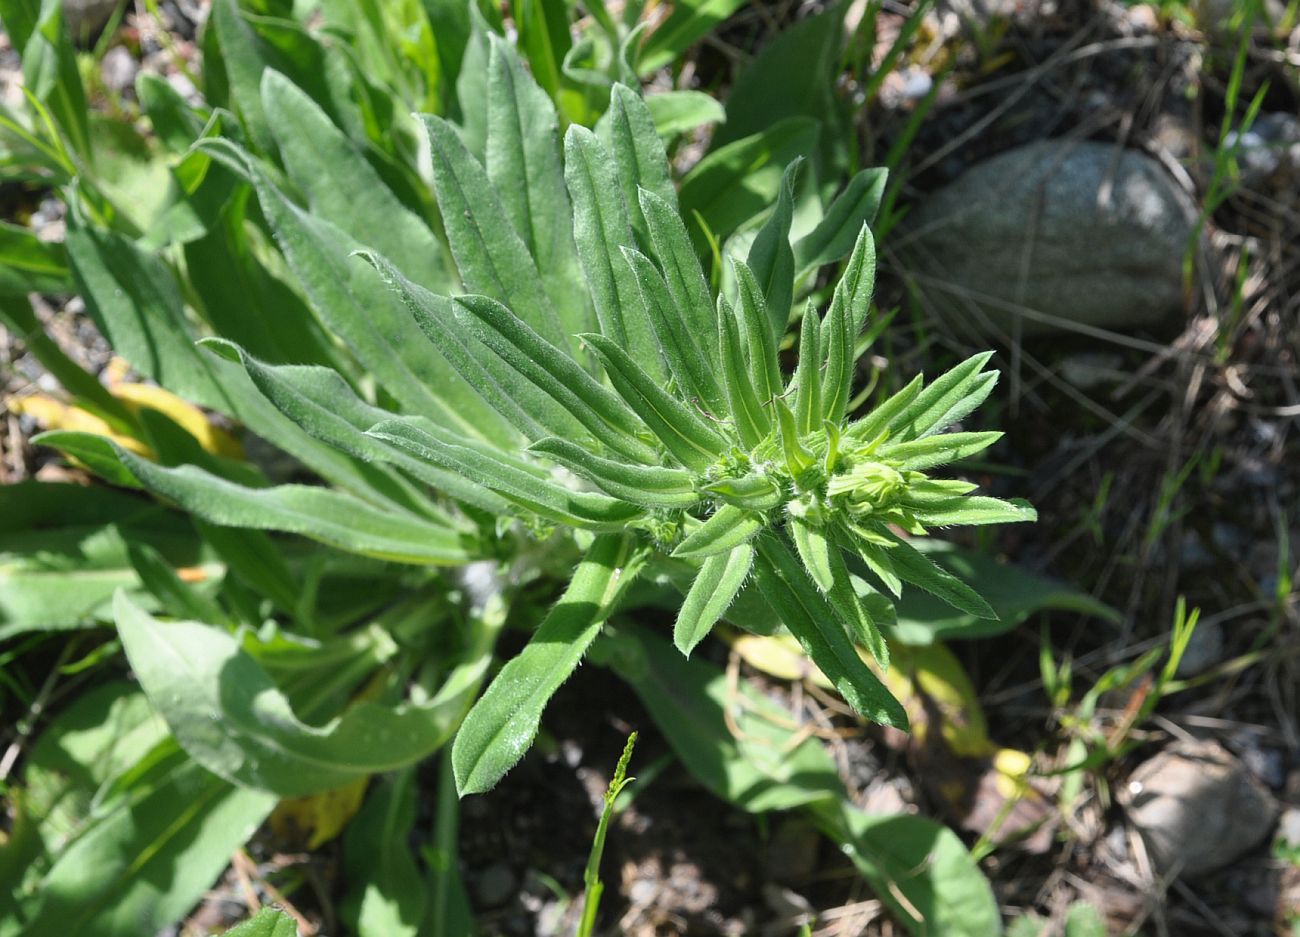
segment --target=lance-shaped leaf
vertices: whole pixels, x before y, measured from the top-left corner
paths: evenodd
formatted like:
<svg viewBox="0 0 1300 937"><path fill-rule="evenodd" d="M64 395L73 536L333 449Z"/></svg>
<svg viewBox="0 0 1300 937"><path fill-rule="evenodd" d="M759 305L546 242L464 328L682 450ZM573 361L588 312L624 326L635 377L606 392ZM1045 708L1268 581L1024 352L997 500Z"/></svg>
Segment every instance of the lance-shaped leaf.
<svg viewBox="0 0 1300 937"><path fill-rule="evenodd" d="M622 347L603 335L589 334L581 337L594 349L604 365L616 389L672 454L686 467L701 471L708 467L725 448L725 440L697 413L654 381Z"/></svg>
<svg viewBox="0 0 1300 937"><path fill-rule="evenodd" d="M552 344L563 346L567 342L557 314L543 288L541 278L532 256L507 216L483 167L473 156L449 123L433 115L423 115L431 146L434 186L448 239L465 287L471 292L486 294L505 304Z"/></svg>
<svg viewBox="0 0 1300 937"><path fill-rule="evenodd" d="M764 406L769 406L783 393L783 383L777 355L778 337L773 328L761 287L754 275L745 263L734 261L734 267L738 288L738 302L735 311L745 335L751 381Z"/></svg>
<svg viewBox="0 0 1300 937"><path fill-rule="evenodd" d="M888 425L892 438L902 442L939 432L956 419L969 412L988 395L997 379L996 373L984 374L982 368L994 354L989 351L974 355L939 377L926 387L899 413L891 419ZM974 403L966 404L972 398L977 398Z"/></svg>
<svg viewBox="0 0 1300 937"><path fill-rule="evenodd" d="M891 558L893 553L881 545L887 542L883 534L861 528L852 528L853 542L857 556L864 562L868 569L878 577L890 593L896 597L901 596L902 590L902 580L896 572Z"/></svg>
<svg viewBox="0 0 1300 937"><path fill-rule="evenodd" d="M748 576L753 564L754 548L746 542L725 553L716 554L706 559L685 597L674 625L674 644L687 657L726 612Z"/></svg>
<svg viewBox="0 0 1300 937"><path fill-rule="evenodd" d="M234 484L191 465L168 469L126 451L105 438L88 434L57 432L35 437L38 442L76 453L95 452L102 461L120 466L119 470L149 490L179 504L192 514L218 525L295 533L355 553L414 564L459 565L479 557L481 551L468 531L446 527L395 509L385 510L346 493L316 486L288 485L257 489Z"/></svg>
<svg viewBox="0 0 1300 937"><path fill-rule="evenodd" d="M619 247L636 247L626 206L612 159L597 137L590 131L574 124L565 136L565 178L572 202L574 235L580 260L589 288L602 333L632 354L650 374L660 379L666 376L657 345L633 272L621 255Z"/></svg>
<svg viewBox="0 0 1300 937"><path fill-rule="evenodd" d="M552 437L535 442L529 449L565 466L615 498L648 507L667 508L689 508L699 503L699 496L694 487L694 476L684 470L665 467L631 464L600 457L568 441Z"/></svg>
<svg viewBox="0 0 1300 937"><path fill-rule="evenodd" d="M957 497L946 501L932 502L912 509L918 522L933 526L966 525L982 525L1006 523L1031 522L1037 520L1037 512L1026 502L1019 499L1009 501L988 497Z"/></svg>
<svg viewBox="0 0 1300 937"><path fill-rule="evenodd" d="M823 420L823 411L821 393L821 323L810 300L803 316L800 332L798 363L792 381L795 391L795 408L796 424L800 433L807 434L821 427Z"/></svg>
<svg viewBox="0 0 1300 937"><path fill-rule="evenodd" d="M887 551L893 566L899 578L928 592L955 608L980 618L997 620L997 614L986 601L962 581L927 558L904 540L887 531L884 535L894 543Z"/></svg>
<svg viewBox="0 0 1300 937"><path fill-rule="evenodd" d="M267 70L261 80L261 94L268 124L291 180L306 195L312 213L343 228L360 242L385 255L410 278L432 289L448 290L457 282L449 257L426 222L401 203L368 162L322 110L306 93L277 71Z"/></svg>
<svg viewBox="0 0 1300 937"><path fill-rule="evenodd" d="M731 504L724 504L707 520L691 532L672 552L672 556L685 559L702 558L729 551L749 541L766 526L761 515Z"/></svg>
<svg viewBox="0 0 1300 937"><path fill-rule="evenodd" d="M342 230L302 210L287 199L257 162L227 140L214 140L204 148L253 182L262 212L275 235L278 246L311 301L313 310L390 394L407 409L445 419L450 404L436 392L445 368L436 350L426 341L399 301L371 268L349 257L361 246Z"/></svg>
<svg viewBox="0 0 1300 937"><path fill-rule="evenodd" d="M356 702L320 728L303 723L261 665L243 649L239 640L224 629L190 621L159 622L120 593L113 604L118 630L130 664L147 695L186 751L207 769L231 782L289 797L334 789L375 773L394 770L425 758L450 739L465 703L455 684L426 703L392 707L366 701Z"/></svg>
<svg viewBox="0 0 1300 937"><path fill-rule="evenodd" d="M455 302L409 281L383 258L363 251L360 255L373 265L388 286L404 303L418 329L439 352L459 378L449 382L462 398L472 392L481 402L471 399L462 419L454 421L435 413L435 422L471 436L488 435L489 427L499 439L503 431L497 424L505 421L514 431L504 430L507 444L515 444L520 436L536 438L563 426L573 433L579 426L562 407L524 378L468 331L458 316ZM486 420L483 431L472 426L480 417ZM459 424L471 422L471 429L463 430Z"/></svg>
<svg viewBox="0 0 1300 937"><path fill-rule="evenodd" d="M718 343L721 351L723 378L733 422L743 444L752 449L767 437L771 428L771 420L755 387L746 364L737 322L732 308L723 297L719 297L717 323Z"/></svg>
<svg viewBox="0 0 1300 937"><path fill-rule="evenodd" d="M854 352L855 340L866 320L874 290L876 260L874 240L869 229L864 226L861 230L855 247L844 274L834 292L830 309L823 327L823 344L825 348L826 364L823 386L823 412L827 420L837 423L843 420L851 393L856 360Z"/></svg>
<svg viewBox="0 0 1300 937"><path fill-rule="evenodd" d="M649 258L637 251L625 248L622 252L633 270L664 358L682 393L700 400L709 411L719 415L726 412L725 397L711 362L699 341L713 338L712 332L702 334L693 332L670 293L663 279Z"/></svg>
<svg viewBox="0 0 1300 937"><path fill-rule="evenodd" d="M573 239L571 207L566 193L558 117L552 101L525 69L511 46L493 33L487 33L490 46L487 108L488 122L485 160L487 174L508 217L536 262L545 290L558 314L572 354L578 350L572 336L596 328L594 312L587 297Z"/></svg>
<svg viewBox="0 0 1300 937"><path fill-rule="evenodd" d="M795 272L794 257L789 238L793 214L794 185L802 162L800 158L791 162L785 170L775 206L756 236L748 254L746 261L763 292L773 332L778 337L784 334L790 316Z"/></svg>
<svg viewBox="0 0 1300 937"><path fill-rule="evenodd" d="M367 462L392 464L447 495L491 511L503 511L507 504L493 493L459 474L430 465L367 434L366 430L392 415L362 401L335 370L312 366L268 365L253 358L237 346L219 339L207 339L202 343L219 354L239 360L259 390L284 414L316 438Z"/></svg>
<svg viewBox="0 0 1300 937"><path fill-rule="evenodd" d="M791 516L788 527L800 558L806 570L818 587L824 593L828 592L834 587L834 573L832 568L831 555L839 550L824 530L807 522L803 517Z"/></svg>
<svg viewBox="0 0 1300 937"><path fill-rule="evenodd" d="M749 510L764 511L780 506L785 500L786 495L781 484L772 475L755 473L738 478L726 478L700 486L701 490L726 502Z"/></svg>
<svg viewBox="0 0 1300 937"><path fill-rule="evenodd" d="M466 717L453 743L452 759L457 789L461 795L489 790L519 760L531 744L548 700L576 667L627 586L635 579L643 559L630 536L608 534L597 537L577 568L563 596L546 617L522 652L507 663Z"/></svg>
<svg viewBox="0 0 1300 937"><path fill-rule="evenodd" d="M900 390L892 395L862 418L849 425L844 432L845 436L860 440L871 440L887 429L893 419L904 411L921 391L924 385L923 375L918 375Z"/></svg>
<svg viewBox="0 0 1300 937"><path fill-rule="evenodd" d="M676 306L693 334L700 336L703 349L713 363L717 364L718 354L707 339L715 331L716 308L702 269L681 217L674 205L654 193L643 189L638 192L641 210L647 225L654 254L663 272L665 282Z"/></svg>
<svg viewBox="0 0 1300 937"><path fill-rule="evenodd" d="M456 314L479 341L570 414L596 438L631 458L647 462L655 460L655 452L637 438L645 429L634 412L625 402L580 367L574 359L548 342L502 305L486 296L463 296L456 300Z"/></svg>
<svg viewBox="0 0 1300 937"><path fill-rule="evenodd" d="M843 697L858 713L873 721L903 729L907 728L908 722L905 710L864 662L824 597L810 579L788 547L774 535L766 534L757 540L758 556L755 563L756 585L813 661L832 682Z"/></svg>
<svg viewBox="0 0 1300 937"><path fill-rule="evenodd" d="M610 106L597 125L597 133L612 153L632 223L637 235L646 243L648 230L642 215L638 194L639 189L650 191L675 209L676 195L663 142L656 130L653 118L639 94L624 84L615 84L611 90Z"/></svg>
<svg viewBox="0 0 1300 937"><path fill-rule="evenodd" d="M855 581L844 558L843 545L839 537L834 537L827 558L831 576L831 586L825 592L828 602L858 644L867 648L883 669L889 666L890 657L888 645L859 589L866 590L870 587L862 580ZM875 594L873 598L883 600L882 596Z"/></svg>
<svg viewBox="0 0 1300 937"><path fill-rule="evenodd" d="M801 279L822 265L839 260L850 252L863 225L873 222L879 209L888 176L888 170L883 168L869 168L856 173L841 194L832 202L822 219L814 229L793 245L796 274Z"/></svg>
<svg viewBox="0 0 1300 937"><path fill-rule="evenodd" d="M981 452L1000 439L1004 434L996 431L942 434L893 444L886 443L877 450L882 457L901 461L900 470L919 470L953 462Z"/></svg>
<svg viewBox="0 0 1300 937"><path fill-rule="evenodd" d="M549 520L581 528L600 530L619 529L642 512L638 507L597 493L572 491L548 479L540 469L497 448L455 435L417 419L405 418L387 420L375 426L368 432L389 444L450 471L458 472L495 491L510 501Z"/></svg>

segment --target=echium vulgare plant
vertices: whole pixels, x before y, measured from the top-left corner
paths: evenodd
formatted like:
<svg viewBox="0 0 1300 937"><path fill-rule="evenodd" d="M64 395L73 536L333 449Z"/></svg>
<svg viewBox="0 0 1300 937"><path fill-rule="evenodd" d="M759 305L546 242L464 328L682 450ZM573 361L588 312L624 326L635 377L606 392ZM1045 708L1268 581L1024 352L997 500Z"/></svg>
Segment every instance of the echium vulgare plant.
<svg viewBox="0 0 1300 937"><path fill-rule="evenodd" d="M502 556L494 540L512 526L541 541L565 528L584 552L563 595L520 654L506 664L460 725L451 758L461 794L490 788L528 749L548 699L572 671L639 576L682 583L684 596L674 627L676 645L688 654L738 600L750 603L734 623L753 626L750 609L785 626L856 711L872 720L904 727L907 717L857 648L887 667L887 647L877 624L905 583L928 591L968 613L993 617L987 602L909 545L905 535L940 526L1029 520L1034 512L1024 504L971 495L973 484L930 477L927 471L986 449L998 433L943 432L985 400L997 380L980 354L926 385L920 377L862 417L849 414L860 333L868 321L875 275L871 187L855 179L810 233L792 243L793 167L743 260L732 256L720 295L713 295L679 209L663 144L641 96L619 84L594 132L575 125L561 139L554 107L504 42L491 38L483 148L442 118L426 117L434 192L446 243L390 194L309 97L278 72L262 75L260 109L270 146L236 133L206 136L193 149L252 192L283 260L311 304L313 335L329 334L309 364L270 360L233 332L192 346L137 336L154 321L113 311L129 299L180 322L179 298L158 264L73 216L71 249L90 307L134 361L174 353L173 377L296 455L336 487L255 484L211 460L175 467L156 464L103 439L62 432L46 438L111 479L148 488L215 525L293 531L351 551L403 562L446 565ZM811 300L801 312L795 372L783 374L778 352L799 283L848 255L823 315ZM116 267L130 261L144 279L123 289ZM348 234L340 222L347 202L356 216Z"/></svg>

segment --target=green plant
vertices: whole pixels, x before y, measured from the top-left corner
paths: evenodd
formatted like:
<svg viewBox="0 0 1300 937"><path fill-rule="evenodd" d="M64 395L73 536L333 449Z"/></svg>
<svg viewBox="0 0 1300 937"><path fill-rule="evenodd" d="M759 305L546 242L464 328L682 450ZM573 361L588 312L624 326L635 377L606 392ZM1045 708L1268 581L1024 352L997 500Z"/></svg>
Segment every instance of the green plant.
<svg viewBox="0 0 1300 937"><path fill-rule="evenodd" d="M627 641L647 605L676 610L675 649L646 636L661 667L713 687L709 665L684 658L724 615L764 633L787 627L850 703L869 719L906 722L859 648L886 664L892 600L907 583L931 592L966 620L993 615L987 602L907 538L933 526L1031 519L1027 506L971 495L972 485L926 473L991 445L997 433L942 433L981 403L997 381L981 354L927 385L920 377L865 415L850 408L857 358L883 325L869 322L875 257L870 227L886 179L866 169L833 197L833 171L807 191L789 157L814 145L817 122L799 114L721 145L676 187L663 140L711 110L687 96L666 107L613 80L634 78L635 18L597 25L619 50L575 104L575 42L549 87L544 5L515 5L531 70L485 18L464 9L462 45L420 24L443 5L378 7L325 5L331 32L315 33L277 4L217 2L205 44L207 105L195 108L145 81L139 94L172 188L147 212L97 178L95 146L67 147L77 109L19 135L37 154L80 154L28 165L63 192L70 211L66 247L42 246L31 233L6 229L4 320L25 337L102 432L53 431L41 438L124 492L24 486L0 515L5 636L113 625L113 636L72 634L77 651L101 660L121 649L139 685L107 679L64 709L24 760L16 835L0 868L18 910L0 920L0 935L89 927L119 935L178 919L280 800L377 780L344 843L357 882L347 915L361 933L456 932L467 918L454 863L456 794L489 788L527 749L549 697L593 644L669 727L677 706L699 707L731 777L749 777L767 796L714 783L707 758L681 756L711 789L753 811L816 803L817 822L835 838L913 929L997 924L989 888L954 834L927 820L870 818L852 811L819 743L799 748L815 779L789 777L770 755L727 744L722 706L649 688ZM206 445L175 400L131 406L40 338L25 292L78 291L105 337L145 378L221 415L280 451L275 459L246 460ZM415 825L413 768L451 740L424 872L404 842ZM828 73L839 21L827 16L772 53L768 66L810 43ZM534 634L474 706L506 623ZM792 318L800 324L794 373L783 372L778 344ZM150 892L149 875L185 870L162 899ZM820 272L848 258L824 296L813 288ZM927 858L962 885L942 895ZM52 681L72 680L81 660L59 659ZM420 105L443 114L408 123L400 115ZM416 133L427 134L432 163L421 167Z"/></svg>

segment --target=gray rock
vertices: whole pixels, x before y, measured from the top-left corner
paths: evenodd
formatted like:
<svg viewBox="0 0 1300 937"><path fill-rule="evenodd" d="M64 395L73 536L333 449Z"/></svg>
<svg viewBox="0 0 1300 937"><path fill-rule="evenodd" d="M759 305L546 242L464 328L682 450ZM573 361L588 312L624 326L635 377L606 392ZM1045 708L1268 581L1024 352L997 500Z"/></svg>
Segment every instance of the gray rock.
<svg viewBox="0 0 1300 937"><path fill-rule="evenodd" d="M1222 662L1224 658L1226 641L1223 627L1218 622L1208 621L1197 625L1185 649L1177 668L1176 675L1184 679L1201 674Z"/></svg>
<svg viewBox="0 0 1300 937"><path fill-rule="evenodd" d="M115 46L106 52L101 63L101 71L105 85L110 89L119 93L133 87L139 64L125 46Z"/></svg>
<svg viewBox="0 0 1300 937"><path fill-rule="evenodd" d="M915 276L926 303L955 326L978 332L1007 331L1019 317L1025 334L1051 332L1070 322L1111 329L1129 329L1157 325L1184 309L1182 261L1197 222L1197 206L1156 161L1141 153L1104 143L1049 140L1008 151L973 167L942 190L931 195L913 211L895 245L906 273Z"/></svg>
<svg viewBox="0 0 1300 937"><path fill-rule="evenodd" d="M1278 817L1278 804L1246 768L1216 741L1177 743L1137 767L1120 797L1130 821L1143 838L1156 869L1162 874L1202 875L1228 866L1266 838Z"/></svg>
<svg viewBox="0 0 1300 937"><path fill-rule="evenodd" d="M486 868L479 876L474 886L475 893L484 906L495 907L502 905L515 894L517 885L515 876L510 867L503 862L498 862Z"/></svg>
<svg viewBox="0 0 1300 937"><path fill-rule="evenodd" d="M73 43L82 47L88 47L107 23L122 0L62 0L64 20Z"/></svg>

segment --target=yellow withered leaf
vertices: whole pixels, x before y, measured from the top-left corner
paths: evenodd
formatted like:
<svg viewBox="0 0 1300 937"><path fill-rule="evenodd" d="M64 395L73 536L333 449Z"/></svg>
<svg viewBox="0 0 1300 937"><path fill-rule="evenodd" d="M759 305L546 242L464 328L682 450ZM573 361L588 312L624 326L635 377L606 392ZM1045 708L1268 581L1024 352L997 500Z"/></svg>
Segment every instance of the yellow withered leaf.
<svg viewBox="0 0 1300 937"><path fill-rule="evenodd" d="M63 402L52 396L44 394L34 394L9 401L8 409L15 414L29 416L47 429L83 432L107 437L124 448L146 457L152 457L152 450L138 439L115 432L106 421L83 409Z"/></svg>
<svg viewBox="0 0 1300 937"><path fill-rule="evenodd" d="M282 800L273 811L269 819L271 830L278 839L297 848L313 850L337 837L361 808L369 779L368 775L341 788L301 797Z"/></svg>

